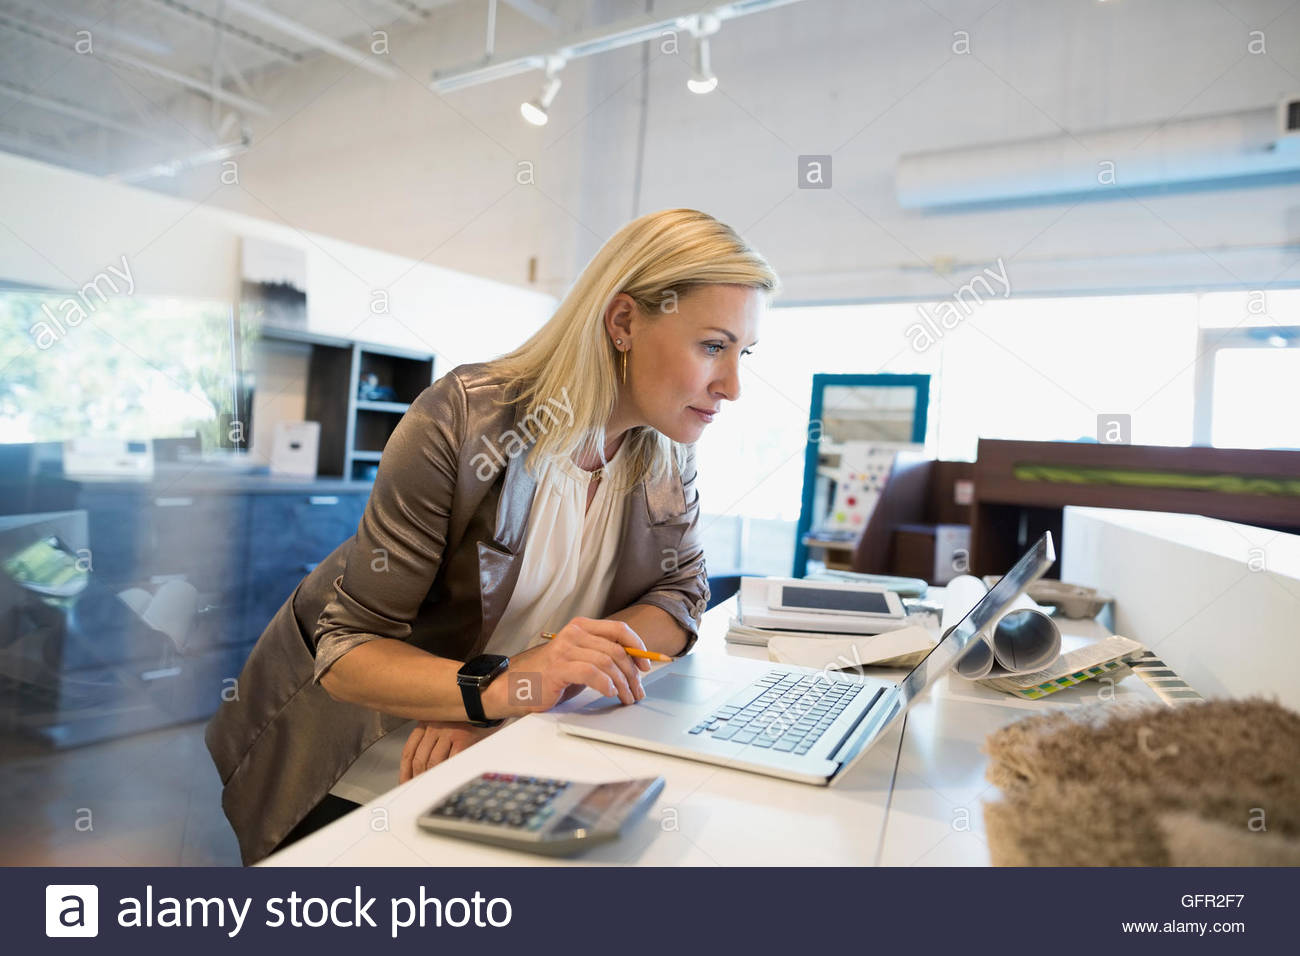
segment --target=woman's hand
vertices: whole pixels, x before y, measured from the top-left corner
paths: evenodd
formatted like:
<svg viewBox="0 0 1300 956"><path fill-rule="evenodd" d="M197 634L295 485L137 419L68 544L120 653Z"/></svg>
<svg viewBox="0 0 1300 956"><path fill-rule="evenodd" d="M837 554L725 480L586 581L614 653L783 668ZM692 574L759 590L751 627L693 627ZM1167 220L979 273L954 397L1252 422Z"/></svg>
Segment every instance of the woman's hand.
<svg viewBox="0 0 1300 956"><path fill-rule="evenodd" d="M507 673L492 683L509 689L510 700L505 701L504 712L510 715L546 711L585 687L591 687L604 696L617 696L623 704L630 705L646 696L640 681L640 672L650 670L650 661L631 657L623 648L645 649L645 645L631 627L622 621L574 618L549 641L514 656Z"/></svg>
<svg viewBox="0 0 1300 956"><path fill-rule="evenodd" d="M404 783L491 734L498 728L481 728L463 722L441 721L421 721L411 732L403 750L400 768L399 783Z"/></svg>

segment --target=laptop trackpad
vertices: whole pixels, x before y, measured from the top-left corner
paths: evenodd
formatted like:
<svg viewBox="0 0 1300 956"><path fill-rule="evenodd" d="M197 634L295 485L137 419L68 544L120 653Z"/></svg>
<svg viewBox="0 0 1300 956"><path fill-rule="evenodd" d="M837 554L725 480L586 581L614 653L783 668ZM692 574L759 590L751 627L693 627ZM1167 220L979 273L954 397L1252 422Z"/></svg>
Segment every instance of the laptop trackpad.
<svg viewBox="0 0 1300 956"><path fill-rule="evenodd" d="M642 705L660 702L700 703L708 700L718 693L719 689L726 685L722 682L673 674L669 674L646 685L647 696ZM586 714L598 714L624 707L617 697L602 697L583 706L579 712Z"/></svg>
<svg viewBox="0 0 1300 956"><path fill-rule="evenodd" d="M707 701L719 692L725 685L721 682L675 674L669 674L649 685L647 689L647 698L687 703L698 703Z"/></svg>

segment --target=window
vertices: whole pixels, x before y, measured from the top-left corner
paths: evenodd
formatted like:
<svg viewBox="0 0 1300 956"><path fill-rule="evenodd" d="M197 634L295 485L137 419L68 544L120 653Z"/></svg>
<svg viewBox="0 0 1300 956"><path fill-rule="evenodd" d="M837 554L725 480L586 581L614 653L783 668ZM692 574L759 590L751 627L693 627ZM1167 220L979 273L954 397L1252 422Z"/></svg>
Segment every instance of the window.
<svg viewBox="0 0 1300 956"><path fill-rule="evenodd" d="M90 435L140 439L197 436L204 451L241 444L245 439L231 440L231 427L236 401L236 370L232 358L231 309L220 302L135 296L109 299L77 324L58 324L51 319L67 307L70 295L12 291L0 294L0 443L57 441ZM250 359L251 339L245 338L243 362Z"/></svg>
<svg viewBox="0 0 1300 956"><path fill-rule="evenodd" d="M1259 347L1221 349L1215 354L1213 400L1211 426L1211 443L1217 447L1282 448L1300 448L1300 418L1275 414L1283 408L1300 409L1300 349L1293 346L1281 351L1268 351Z"/></svg>
<svg viewBox="0 0 1300 956"><path fill-rule="evenodd" d="M1300 448L1300 421L1294 412L1300 405L1300 292L1285 291L1226 293L1202 297L1196 381L1195 443L1226 447L1255 448Z"/></svg>
<svg viewBox="0 0 1300 956"><path fill-rule="evenodd" d="M935 320L943 303L876 304L774 308L764 320L754 354L742 362L742 395L706 431L696 450L709 566L788 574L801 495L803 453L813 373L925 373L933 376L926 451L939 458L974 460L979 437L1030 440L1096 441L1099 416L1131 415L1131 440L1137 444L1186 445L1196 442L1255 447L1300 447L1300 418L1283 410L1300 408L1300 337L1273 317L1300 315L1300 289L1261 292L999 299L965 303L948 330ZM1226 343L1212 352L1215 372L1207 378L1207 329ZM1248 342L1222 337L1233 330L1250 332ZM1202 419L1217 423L1201 437Z"/></svg>

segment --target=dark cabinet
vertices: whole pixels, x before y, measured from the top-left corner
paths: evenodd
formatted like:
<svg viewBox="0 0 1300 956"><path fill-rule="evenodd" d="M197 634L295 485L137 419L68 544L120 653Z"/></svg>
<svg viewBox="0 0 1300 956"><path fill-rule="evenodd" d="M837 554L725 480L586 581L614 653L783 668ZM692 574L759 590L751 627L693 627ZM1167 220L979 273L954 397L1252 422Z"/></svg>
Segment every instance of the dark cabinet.
<svg viewBox="0 0 1300 956"><path fill-rule="evenodd" d="M295 482L247 476L221 485L191 486L180 483L74 482L70 497L76 511L85 512L86 539L70 546L89 549L91 581L83 592L59 608L27 598L23 614L7 621L25 633L5 635L8 645L40 645L21 680L4 679L19 711L11 722L57 746L71 746L210 716L221 702L221 693L238 676L250 651L277 610L309 571L356 531L371 489L365 482Z"/></svg>
<svg viewBox="0 0 1300 956"><path fill-rule="evenodd" d="M142 516L148 551L145 565L152 579L180 573L202 590L217 589L224 582L237 578L245 549L243 540L249 505L248 494L163 493L148 496Z"/></svg>
<svg viewBox="0 0 1300 956"><path fill-rule="evenodd" d="M87 512L90 558L94 576L105 583L129 586L138 581L149 559L146 529L141 517L145 510L145 495L139 492L103 490L94 487L83 490L75 496L72 507Z"/></svg>
<svg viewBox="0 0 1300 956"><path fill-rule="evenodd" d="M305 575L340 544L355 534L368 497L368 492L321 494L263 494L252 496L247 548L243 631L253 643L278 609Z"/></svg>
<svg viewBox="0 0 1300 956"><path fill-rule="evenodd" d="M128 589L154 596L167 581L184 581L196 589L196 612L184 637L175 636L184 647L227 644L240 641L239 620L243 588L249 494L222 490L180 491L164 486L137 489L121 484L99 486L87 483L75 498L75 507L88 513L90 562L95 583L118 592Z"/></svg>

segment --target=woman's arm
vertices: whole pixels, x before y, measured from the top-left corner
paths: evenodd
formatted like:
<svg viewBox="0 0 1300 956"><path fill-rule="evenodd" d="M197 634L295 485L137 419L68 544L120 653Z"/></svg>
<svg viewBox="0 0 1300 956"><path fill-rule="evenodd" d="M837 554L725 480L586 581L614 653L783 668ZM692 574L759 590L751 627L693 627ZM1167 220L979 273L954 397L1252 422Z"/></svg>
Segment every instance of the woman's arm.
<svg viewBox="0 0 1300 956"><path fill-rule="evenodd" d="M694 446L687 446L686 458L680 473L685 504L683 534L676 548L672 550L672 560L652 588L638 598L627 608L612 615L615 619L627 621L646 642L648 648L678 657L690 651L697 638L699 621L708 604L709 592L700 524L700 504L695 485L697 475Z"/></svg>
<svg viewBox="0 0 1300 956"><path fill-rule="evenodd" d="M691 634L681 626L673 616L658 606L646 604L637 604L610 615L610 619L626 622L642 640L647 649L671 656L679 656L685 653L689 647Z"/></svg>
<svg viewBox="0 0 1300 956"><path fill-rule="evenodd" d="M388 638L379 638L359 644L340 657L320 677L319 684L334 699L353 703L396 716L429 721L468 721L456 678L461 662L431 654L405 641Z"/></svg>
<svg viewBox="0 0 1300 956"><path fill-rule="evenodd" d="M465 713L459 699L449 705L458 715L451 718L426 717L415 714L417 708L423 713L426 709L417 701L411 712L422 722L413 729L404 748L398 782L403 783L435 766L494 732L495 728L484 729L465 723ZM626 623L641 639L647 649L674 656L685 651L688 634L671 615L659 608L648 605L636 605L611 615L610 619ZM490 717L495 716L497 707L501 706L490 686L484 702ZM571 684L560 699L565 700L587 688L582 684ZM434 659L458 669L459 662ZM329 671L320 683L328 690ZM442 672L440 667L438 672L430 670L430 679L439 679L433 674ZM372 642L365 646L372 648L384 642ZM495 683L506 685L506 681L499 678Z"/></svg>
<svg viewBox="0 0 1300 956"><path fill-rule="evenodd" d="M333 697L397 716L426 721L468 721L456 677L462 662L433 655L404 641L382 638L360 644L341 657L321 676L320 685ZM636 605L611 615L609 619L626 623L641 640L647 649L674 656L684 652L687 634L667 612L651 605ZM512 712L504 695L488 693L484 707L495 705L496 713L488 712L488 717L516 716L527 711Z"/></svg>
<svg viewBox="0 0 1300 956"><path fill-rule="evenodd" d="M441 566L460 469L459 459L468 426L468 405L464 385L453 370L418 395L386 443L373 488L359 524L342 574L334 581L334 595L320 611L313 636L315 664L313 678L324 686L324 677L345 658L377 639L409 644L413 622ZM355 666L339 672L330 683L337 687L341 676L359 670Z"/></svg>
<svg viewBox="0 0 1300 956"><path fill-rule="evenodd" d="M490 683L482 695L483 711L489 719L512 717L547 710L556 705L572 685L586 686L629 705L644 697L638 674L650 668L647 661L630 657L622 648L646 646L627 623L611 620L573 618L553 639L514 656L507 672ZM439 657L398 639L376 638L355 646L322 675L320 684L332 698L402 717L420 720L468 721L456 675L462 664L454 660Z"/></svg>

